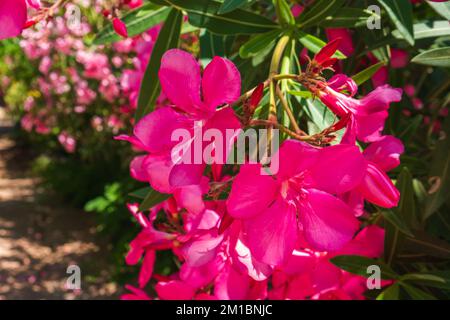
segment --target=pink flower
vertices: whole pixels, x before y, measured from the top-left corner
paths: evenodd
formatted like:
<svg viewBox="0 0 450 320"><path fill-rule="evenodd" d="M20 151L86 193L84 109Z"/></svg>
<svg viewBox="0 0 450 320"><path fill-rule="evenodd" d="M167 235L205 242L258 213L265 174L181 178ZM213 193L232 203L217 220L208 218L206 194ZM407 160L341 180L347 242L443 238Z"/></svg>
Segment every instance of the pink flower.
<svg viewBox="0 0 450 320"><path fill-rule="evenodd" d="M407 66L409 61L409 55L407 51L401 49L391 48L391 59L390 61L392 68L396 69L401 68L403 68Z"/></svg>
<svg viewBox="0 0 450 320"><path fill-rule="evenodd" d="M76 148L76 142L75 138L67 133L68 132L62 131L58 136L58 140L60 143L68 153L74 153Z"/></svg>
<svg viewBox="0 0 450 320"><path fill-rule="evenodd" d="M13 37L20 35L24 27L27 20L27 6L24 0L2 0L0 3L0 40Z"/></svg>
<svg viewBox="0 0 450 320"><path fill-rule="evenodd" d="M41 1L39 0L26 0L28 6L30 6L35 9L38 10L41 8Z"/></svg>
<svg viewBox="0 0 450 320"><path fill-rule="evenodd" d="M134 287L130 285L125 285L125 288L131 292L132 293L127 293L123 294L120 298L122 300L151 300L149 296L142 290Z"/></svg>
<svg viewBox="0 0 450 320"><path fill-rule="evenodd" d="M172 140L172 133L177 129L184 129L193 133L194 139L187 142L187 156L197 157L194 153L194 145L199 137L195 133L195 124L201 122L203 131L213 128L222 132L225 138L225 129L238 129L242 126L230 107L223 107L217 111L217 107L231 103L238 99L240 95L240 75L237 69L229 60L217 57L206 67L202 77L199 65L193 56L181 50L174 49L167 52L163 55L159 76L163 92L174 105L160 108L141 119L134 129L134 137L118 136L118 140L127 140L139 149L150 153L142 161L142 171L146 172L148 180L154 189L166 193L173 193L175 187L176 188L201 184L205 163L195 164L173 163L171 155L172 149L179 143ZM222 142L223 150L228 150L232 141ZM221 152L225 157L227 152ZM204 144L199 151L203 151Z"/></svg>
<svg viewBox="0 0 450 320"><path fill-rule="evenodd" d="M359 100L353 98L356 92L357 87L353 80L344 75L337 75L328 81L327 85L319 94L321 101L337 115L340 117L350 116L345 135L343 139L346 143L354 143L356 138L361 141L368 142L374 141L379 138L384 127L385 120L388 116L389 103L401 101L402 89L394 89L387 85L376 88L365 97ZM345 94L340 92L346 90Z"/></svg>
<svg viewBox="0 0 450 320"><path fill-rule="evenodd" d="M260 165L243 165L233 184L227 204L229 214L234 218L243 219L246 241L251 252L259 261L272 265L282 265L295 248L299 230L303 230L304 235L310 245L319 250L334 251L339 249L352 238L359 226L358 222L354 217L351 209L343 202L331 194L343 193L352 189L361 182L367 166L357 147L348 145L341 145L320 149L314 148L307 144L289 139L280 148L278 156L279 161L279 173L273 176L260 175ZM297 161L286 161L293 158ZM278 164L272 162L271 166Z"/></svg>
<svg viewBox="0 0 450 320"><path fill-rule="evenodd" d="M340 42L338 48L343 54L347 56L351 56L354 52L354 47L352 38L351 34L349 30L344 28L330 28L326 29L326 34L329 41L332 41L336 39L340 39Z"/></svg>

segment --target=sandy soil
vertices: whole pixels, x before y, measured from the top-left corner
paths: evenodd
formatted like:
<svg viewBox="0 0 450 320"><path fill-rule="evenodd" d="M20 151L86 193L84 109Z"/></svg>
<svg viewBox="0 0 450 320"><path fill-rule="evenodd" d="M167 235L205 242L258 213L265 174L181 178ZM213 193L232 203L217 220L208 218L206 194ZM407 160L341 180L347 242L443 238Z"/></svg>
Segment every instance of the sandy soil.
<svg viewBox="0 0 450 320"><path fill-rule="evenodd" d="M5 118L3 110L0 107L0 299L117 299L118 288L111 280L108 259L109 254L105 240L96 235L93 215L47 200L38 200L38 181L29 175L29 157L26 150L21 150L8 135L12 125ZM81 290L66 290L66 281L69 276L66 272L69 265L78 265L81 270Z"/></svg>

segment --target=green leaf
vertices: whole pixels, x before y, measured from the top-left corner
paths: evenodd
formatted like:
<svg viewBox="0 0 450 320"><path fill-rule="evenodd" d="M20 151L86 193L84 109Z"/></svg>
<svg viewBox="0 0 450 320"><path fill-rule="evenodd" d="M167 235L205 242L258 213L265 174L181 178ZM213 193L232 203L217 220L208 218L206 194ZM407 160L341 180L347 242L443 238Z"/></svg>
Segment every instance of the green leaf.
<svg viewBox="0 0 450 320"><path fill-rule="evenodd" d="M422 285L432 287L433 287L450 290L450 280L449 278L445 278L441 276L433 274L413 273L409 274L407 274L400 277L399 281L405 281L409 282L409 281L417 285Z"/></svg>
<svg viewBox="0 0 450 320"><path fill-rule="evenodd" d="M438 2L427 1L428 4L440 15L447 20L450 20L450 2L436 3Z"/></svg>
<svg viewBox="0 0 450 320"><path fill-rule="evenodd" d="M129 37L133 37L155 26L164 21L167 17L170 9L166 7L159 8L155 8L155 5L148 3L139 8L132 11L123 17L122 21L126 24ZM118 41L122 39L114 30L112 25L110 22L108 26L101 30L97 35L93 43L97 45L110 43Z"/></svg>
<svg viewBox="0 0 450 320"><path fill-rule="evenodd" d="M218 14L223 14L228 13L237 9L242 8L254 2L254 0L225 0L223 4L221 6L218 12Z"/></svg>
<svg viewBox="0 0 450 320"><path fill-rule="evenodd" d="M237 9L232 12L224 14L217 14L221 6L221 3L213 0L162 0L166 5L170 5L180 10L184 10L188 12L189 22L193 25L201 28L205 28L214 33L219 34L226 34L230 35L263 33L278 28L278 24L267 18L249 11Z"/></svg>
<svg viewBox="0 0 450 320"><path fill-rule="evenodd" d="M431 49L420 54L414 57L411 61L415 63L433 66L442 67L450 67L450 47L445 47L443 48Z"/></svg>
<svg viewBox="0 0 450 320"><path fill-rule="evenodd" d="M432 162L430 167L431 169L429 175L431 177L437 177L437 189L433 190L434 191L427 199L424 214L421 220L426 220L438 210L445 202L449 198L450 192L450 117L447 117L444 123L443 128L444 133L438 142L435 149Z"/></svg>
<svg viewBox="0 0 450 320"><path fill-rule="evenodd" d="M151 189L148 193L143 201L140 205L139 207L139 211L143 211L147 210L171 197L171 195L169 194L163 194Z"/></svg>
<svg viewBox="0 0 450 320"><path fill-rule="evenodd" d="M396 214L393 211L389 210L383 210L382 213L383 217L396 227L399 230L405 234L411 237L415 237L414 236L408 225Z"/></svg>
<svg viewBox="0 0 450 320"><path fill-rule="evenodd" d="M312 93L309 91L293 91L289 90L288 93L292 95L300 97L306 99L308 99L312 98Z"/></svg>
<svg viewBox="0 0 450 320"><path fill-rule="evenodd" d="M321 132L332 125L336 119L335 115L331 112L328 109L320 100L316 100L308 99L307 102L307 108L304 108L305 113L312 122L313 126L309 128L311 132L309 133L313 134Z"/></svg>
<svg viewBox="0 0 450 320"><path fill-rule="evenodd" d="M379 3L384 7L388 14L390 18L406 41L413 46L415 42L413 32L413 14L412 5L410 0L378 0Z"/></svg>
<svg viewBox="0 0 450 320"><path fill-rule="evenodd" d="M235 37L231 36L226 36L213 34L207 30L204 29L200 37L200 60L203 65L207 65L215 56L227 57L231 53L229 52L233 44Z"/></svg>
<svg viewBox="0 0 450 320"><path fill-rule="evenodd" d="M342 269L353 274L356 274L364 277L368 277L372 274L367 271L369 266L375 265L379 267L381 271L381 278L386 280L395 279L399 276L390 267L383 262L379 260L371 259L363 256L351 255L340 255L342 256L337 256L330 259L330 262Z"/></svg>
<svg viewBox="0 0 450 320"><path fill-rule="evenodd" d="M399 288L400 288L398 283L394 283L379 294L376 300L399 300Z"/></svg>
<svg viewBox="0 0 450 320"><path fill-rule="evenodd" d="M417 221L415 209L415 204L413 182L412 177L408 169L404 167L398 178L396 186L400 193L400 200L398 206L394 211L398 218L409 228L413 227L417 225ZM404 240L404 236L396 225L387 220L386 222L385 235L385 259L390 265L396 256Z"/></svg>
<svg viewBox="0 0 450 320"><path fill-rule="evenodd" d="M374 74L382 67L386 65L385 61L381 61L369 67L355 75L351 77L356 83L358 86L362 84L368 80L371 79Z"/></svg>
<svg viewBox="0 0 450 320"><path fill-rule="evenodd" d="M302 13L297 20L300 28L304 28L318 24L323 21L326 17L331 16L339 9L344 5L345 1L343 0L317 0Z"/></svg>
<svg viewBox="0 0 450 320"><path fill-rule="evenodd" d="M315 53L319 52L326 44L327 43L318 38L310 34L305 33L300 31L297 32L297 33L299 37L299 41L309 50ZM345 59L347 58L343 53L338 50L333 57L340 59Z"/></svg>
<svg viewBox="0 0 450 320"><path fill-rule="evenodd" d="M277 15L279 23L284 27L289 26L294 26L295 24L295 19L293 15L289 4L284 0L273 0L275 5Z"/></svg>
<svg viewBox="0 0 450 320"><path fill-rule="evenodd" d="M161 64L161 59L163 55L167 50L178 47L179 40L181 29L183 16L182 12L172 8L160 32L153 49L152 54L144 75L141 85L135 118L136 122L153 110L155 101L158 97L160 90L159 80L157 75Z"/></svg>
<svg viewBox="0 0 450 320"><path fill-rule="evenodd" d="M425 22L419 23L413 25L414 33L414 37L416 40L420 39L437 37L446 36L450 35L450 25L448 21L429 21ZM393 30L392 34L395 38L399 39L403 38L401 34L398 30Z"/></svg>
<svg viewBox="0 0 450 320"><path fill-rule="evenodd" d="M272 48L275 44L276 39L279 37L282 31L278 29L263 34L257 35L253 37L247 42L243 45L241 47L239 51L240 56L245 59L255 56L264 50L268 47Z"/></svg>
<svg viewBox="0 0 450 320"><path fill-rule="evenodd" d="M343 7L333 14L328 16L320 22L320 26L326 28L347 28L362 27L367 25L367 20L371 18L380 18L379 16L374 14L374 12L368 10L357 8L349 8Z"/></svg>
<svg viewBox="0 0 450 320"><path fill-rule="evenodd" d="M450 245L446 241L435 238L423 232L415 230L414 234L414 238L408 237L405 238L402 245L402 251L398 258L408 258L412 256L423 257L434 257L439 259L448 260L450 259Z"/></svg>
<svg viewBox="0 0 450 320"><path fill-rule="evenodd" d="M413 300L436 300L436 298L432 295L422 290L412 286L406 284L402 282L400 282L401 287L403 287Z"/></svg>
<svg viewBox="0 0 450 320"><path fill-rule="evenodd" d="M129 194L130 196L141 199L145 199L145 198L147 195L152 189L149 187L143 187L145 188L141 188L130 193Z"/></svg>

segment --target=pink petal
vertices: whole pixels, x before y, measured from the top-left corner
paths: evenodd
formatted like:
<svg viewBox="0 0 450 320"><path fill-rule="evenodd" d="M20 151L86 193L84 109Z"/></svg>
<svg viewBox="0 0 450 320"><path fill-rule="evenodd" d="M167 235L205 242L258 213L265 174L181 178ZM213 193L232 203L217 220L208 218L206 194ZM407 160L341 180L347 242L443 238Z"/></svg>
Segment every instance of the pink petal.
<svg viewBox="0 0 450 320"><path fill-rule="evenodd" d="M113 27L116 33L122 37L125 38L129 37L128 36L128 32L125 23L118 18L114 18L113 21Z"/></svg>
<svg viewBox="0 0 450 320"><path fill-rule="evenodd" d="M249 289L250 279L247 274L244 274L237 271L231 265L227 265L224 271L223 269L215 281L214 293L217 298L221 300L242 300L246 299Z"/></svg>
<svg viewBox="0 0 450 320"><path fill-rule="evenodd" d="M241 80L239 71L231 61L220 57L214 57L205 69L202 81L202 88L204 101L209 110L212 111L218 106L231 103L239 99L241 90Z"/></svg>
<svg viewBox="0 0 450 320"><path fill-rule="evenodd" d="M207 263L211 261L216 257L219 247L223 240L223 235L218 235L216 230L212 230L192 239L183 246L182 251L187 263L191 266L198 267Z"/></svg>
<svg viewBox="0 0 450 320"><path fill-rule="evenodd" d="M170 173L174 165L171 158L170 154L164 154L160 155L148 155L145 159L142 166L147 172L148 177L148 181L153 188L159 192L164 193L172 193L173 189L169 183L169 179Z"/></svg>
<svg viewBox="0 0 450 320"><path fill-rule="evenodd" d="M195 113L196 109L200 109L202 105L200 97L201 76L200 71L200 66L194 57L190 54L182 50L176 49L171 49L164 54L161 61L161 66L159 72L159 77L163 91L171 102L188 113Z"/></svg>
<svg viewBox="0 0 450 320"><path fill-rule="evenodd" d="M246 241L253 256L258 260L267 264L276 266L281 265L290 257L294 249L297 238L298 229L297 224L296 211L293 205L281 199L273 203L270 207L259 215L251 219L245 221Z"/></svg>
<svg viewBox="0 0 450 320"><path fill-rule="evenodd" d="M270 166L272 172L277 172L276 175L281 181L293 177L310 168L317 162L320 150L306 143L294 140L286 140L281 146L278 153L272 158L271 167ZM292 158L292 161L287 160Z"/></svg>
<svg viewBox="0 0 450 320"><path fill-rule="evenodd" d="M227 208L230 215L235 218L242 219L253 217L267 209L268 207L275 199L278 188L277 182L270 176L261 174L262 167L258 164L245 164L242 165L239 173L234 180L230 194L227 203Z"/></svg>
<svg viewBox="0 0 450 320"><path fill-rule="evenodd" d="M263 281L267 279L273 272L273 268L269 265L265 263L256 260L252 255L248 247L239 239L236 244L233 262L235 266L240 270L238 271L245 272L249 276L256 281Z"/></svg>
<svg viewBox="0 0 450 320"><path fill-rule="evenodd" d="M147 156L138 156L134 158L133 159L130 164L130 175L135 179L142 182L148 182L148 176L147 171L143 167L143 163L146 157Z"/></svg>
<svg viewBox="0 0 450 320"><path fill-rule="evenodd" d="M367 173L364 178L362 183L358 188L358 190L366 200L377 205L385 208L389 208L396 207L400 198L400 194L396 187L393 184L389 177L373 163L369 163L367 169Z"/></svg>
<svg viewBox="0 0 450 320"><path fill-rule="evenodd" d="M388 111L383 111L368 115L355 115L356 123L356 134L358 139L364 142L370 142L375 141L379 139L384 128L385 122L388 116Z"/></svg>
<svg viewBox="0 0 450 320"><path fill-rule="evenodd" d="M352 210L343 202L327 193L313 189L309 189L306 198L300 202L301 206L299 212L301 222L303 226L303 231L306 239L310 245L314 248L321 251L335 251L341 248L352 239L359 227L359 222L354 216Z"/></svg>
<svg viewBox="0 0 450 320"><path fill-rule="evenodd" d="M169 180L171 187L183 187L193 185L200 185L206 165L204 164L189 164L181 163L179 164L175 164L172 169L170 173Z"/></svg>
<svg viewBox="0 0 450 320"><path fill-rule="evenodd" d="M385 233L383 229L375 225L370 225L357 234L357 236L344 247L337 255L356 255L363 256L371 258L375 258L379 257L383 254L384 246L384 237Z"/></svg>
<svg viewBox="0 0 450 320"><path fill-rule="evenodd" d="M20 35L24 27L25 23L27 19L27 8L25 0L2 0L0 3L0 40L13 37Z"/></svg>
<svg viewBox="0 0 450 320"><path fill-rule="evenodd" d="M193 299L195 292L194 288L181 281L177 280L173 280L168 282L158 282L155 287L156 293L157 291L158 297L162 300L189 300Z"/></svg>
<svg viewBox="0 0 450 320"><path fill-rule="evenodd" d="M363 154L366 159L376 164L383 171L387 172L397 167L400 163L400 157L404 152L404 146L402 142L398 139L393 136L384 136L379 140L372 143L364 150Z"/></svg>
<svg viewBox="0 0 450 320"><path fill-rule="evenodd" d="M177 141L173 141L172 136L173 132L178 129L182 130L186 130L186 133L190 132L193 125L193 122L184 115L176 111L170 107L164 107L156 110L141 119L134 128L134 135L145 145L147 152L156 153L169 150L179 142Z"/></svg>
<svg viewBox="0 0 450 320"><path fill-rule="evenodd" d="M140 288L144 288L150 279L153 273L154 264L156 259L156 254L154 250L147 250L144 257L142 265L140 271L138 280Z"/></svg>
<svg viewBox="0 0 450 320"><path fill-rule="evenodd" d="M350 145L336 145L321 149L319 157L311 171L311 177L315 188L334 194L339 194L347 192L357 186L362 180L365 174L367 164L358 147Z"/></svg>

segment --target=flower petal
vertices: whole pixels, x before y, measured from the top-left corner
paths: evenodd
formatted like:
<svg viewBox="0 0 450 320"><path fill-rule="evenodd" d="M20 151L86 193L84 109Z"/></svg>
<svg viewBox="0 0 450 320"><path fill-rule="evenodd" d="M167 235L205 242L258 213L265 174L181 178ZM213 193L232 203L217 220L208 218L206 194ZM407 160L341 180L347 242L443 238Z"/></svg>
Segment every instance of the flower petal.
<svg viewBox="0 0 450 320"><path fill-rule="evenodd" d="M266 175L261 175L262 166L258 164L245 164L242 165L239 173L234 180L230 194L227 203L227 208L230 215L235 218L242 219L249 218L258 214L267 209L270 204L276 199L276 193L278 189L277 184L273 177Z"/></svg>
<svg viewBox="0 0 450 320"><path fill-rule="evenodd" d="M347 192L357 186L362 180L365 174L367 165L366 161L357 147L353 145L336 145L321 149L319 157L314 167L310 171L313 182L313 187L334 194L339 194Z"/></svg>
<svg viewBox="0 0 450 320"><path fill-rule="evenodd" d="M209 110L210 111L214 111L216 107L226 103L231 103L239 99L241 90L241 79L239 71L231 61L220 57L214 57L205 69L202 81L202 88L204 101Z"/></svg>
<svg viewBox="0 0 450 320"><path fill-rule="evenodd" d="M27 6L25 0L2 0L0 3L0 40L13 37L20 35L27 19Z"/></svg>
<svg viewBox="0 0 450 320"><path fill-rule="evenodd" d="M274 266L281 265L290 257L294 249L296 243L298 230L295 207L291 204L279 198L266 210L257 216L244 222L246 235L246 241L253 256L260 261Z"/></svg>
<svg viewBox="0 0 450 320"><path fill-rule="evenodd" d="M162 89L170 101L178 107L189 113L195 113L195 110L202 106L200 95L201 77L200 70L200 66L194 57L190 54L182 50L176 49L171 49L164 54L161 61L161 66L159 72L159 77Z"/></svg>
<svg viewBox="0 0 450 320"><path fill-rule="evenodd" d="M379 168L385 172L387 172L397 167L400 163L400 157L404 152L404 146L402 142L398 139L393 136L384 136L379 140L372 143L364 150L363 154L366 159L376 164L378 168Z"/></svg>
<svg viewBox="0 0 450 320"><path fill-rule="evenodd" d="M302 224L305 237L309 244L318 250L325 251L335 251L340 249L348 242L352 239L359 227L359 222L354 216L352 210L342 201L327 193L313 189L308 189L307 196L300 203L300 220Z"/></svg>

